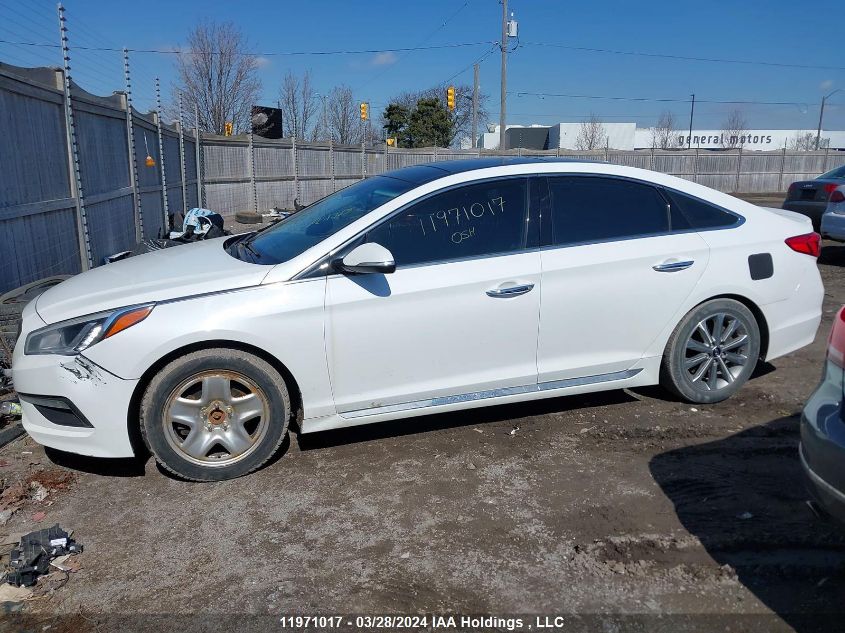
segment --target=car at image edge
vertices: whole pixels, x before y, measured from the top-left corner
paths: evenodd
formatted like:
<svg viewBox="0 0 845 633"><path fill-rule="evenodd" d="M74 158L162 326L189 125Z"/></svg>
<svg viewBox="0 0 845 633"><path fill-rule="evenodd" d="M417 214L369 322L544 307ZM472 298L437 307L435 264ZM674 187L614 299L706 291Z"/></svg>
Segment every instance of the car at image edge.
<svg viewBox="0 0 845 633"><path fill-rule="evenodd" d="M845 241L845 183L836 188L830 195L827 206L822 216L820 230L822 237L842 242Z"/></svg>
<svg viewBox="0 0 845 633"><path fill-rule="evenodd" d="M805 215L811 219L815 230L819 232L821 221L831 195L839 186L845 184L845 164L823 174L811 180L793 182L789 187L786 198L782 206L785 210L790 210Z"/></svg>
<svg viewBox="0 0 845 633"><path fill-rule="evenodd" d="M812 342L820 321L823 289L816 263L820 243L807 218L784 210L761 208L687 180L630 167L579 161L498 158L451 161L410 167L362 180L261 231L159 251L88 271L50 289L27 306L13 360L13 378L22 402L24 427L36 441L56 449L100 457L128 457L148 449L166 469L192 480L218 480L247 474L267 462L280 448L293 418L303 433L488 405L660 383L689 402L708 403L727 399L748 379L759 359L772 360Z"/></svg>
<svg viewBox="0 0 845 633"><path fill-rule="evenodd" d="M841 522L845 522L845 435L845 411L842 406L845 387L845 308L841 308L835 316L829 339L822 381L807 401L801 416L801 439L799 454L808 490L824 510Z"/></svg>

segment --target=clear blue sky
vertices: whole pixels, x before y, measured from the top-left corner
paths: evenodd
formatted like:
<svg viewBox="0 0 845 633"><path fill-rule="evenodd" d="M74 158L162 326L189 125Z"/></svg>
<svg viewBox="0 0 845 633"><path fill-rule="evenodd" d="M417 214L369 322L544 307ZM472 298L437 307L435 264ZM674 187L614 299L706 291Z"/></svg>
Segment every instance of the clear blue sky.
<svg viewBox="0 0 845 633"><path fill-rule="evenodd" d="M685 99L694 91L698 99L794 102L800 105L731 105L702 103L696 107L696 128L718 128L730 109L740 106L751 128L816 128L820 96L845 85L845 70L792 68L682 60L582 51L530 44L537 42L681 56L738 59L780 63L845 67L842 3L786 1L636 2L580 2L557 0L510 0L510 7L519 23L520 47L509 58L508 86L510 91ZM66 0L70 44L169 50L184 42L186 34L201 18L237 22L257 53L349 49L372 49L491 41L499 38L501 9L497 0L325 0L269 2L192 0L139 2ZM265 104L274 104L283 74L310 70L319 92L342 83L350 85L358 99L370 101L375 115L394 93L436 85L459 73L453 83L472 83L472 63L491 49L491 43L468 47L400 53L317 56L264 56L260 58ZM509 123L579 121L593 112L608 121L636 121L643 126L652 125L662 110L671 109L685 126L689 115L689 104L523 96L508 97ZM55 43L58 38L55 4L46 0L0 0L0 40ZM81 85L101 95L122 89L121 53L73 50L72 72ZM136 99L145 110L154 103L153 76L160 75L166 94L174 77L172 55L133 53ZM17 65L59 64L57 49L0 44L0 60ZM492 120L498 120L500 58L497 50L486 57L481 65L481 85ZM826 129L845 129L845 105L845 90L831 97L825 117Z"/></svg>

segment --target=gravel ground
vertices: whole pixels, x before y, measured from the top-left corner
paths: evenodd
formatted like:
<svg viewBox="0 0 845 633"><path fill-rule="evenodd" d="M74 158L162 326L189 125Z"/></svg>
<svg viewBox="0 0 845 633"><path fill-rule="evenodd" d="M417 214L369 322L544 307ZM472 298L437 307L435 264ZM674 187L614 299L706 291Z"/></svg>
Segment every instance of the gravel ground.
<svg viewBox="0 0 845 633"><path fill-rule="evenodd" d="M845 612L845 530L813 514L801 483L797 454L799 410L819 379L827 334L835 310L845 302L845 247L826 243L820 265L826 288L823 323L815 344L763 367L732 401L693 408L655 388L572 397L426 417L309 436L293 436L282 457L256 474L234 481L204 485L179 481L163 474L153 462L89 460L45 452L25 439L0 450L0 478L73 472L42 501L24 500L0 536L58 522L85 544L78 571L60 588L43 588L23 608L30 622L60 630L128 630L128 624L149 630L173 630L173 615L216 613L215 626L246 627L252 620L231 614L427 612L581 614L570 626L611 630L831 630ZM179 623L182 631L206 621L188 619ZM31 518L40 510L48 515L38 524Z"/></svg>

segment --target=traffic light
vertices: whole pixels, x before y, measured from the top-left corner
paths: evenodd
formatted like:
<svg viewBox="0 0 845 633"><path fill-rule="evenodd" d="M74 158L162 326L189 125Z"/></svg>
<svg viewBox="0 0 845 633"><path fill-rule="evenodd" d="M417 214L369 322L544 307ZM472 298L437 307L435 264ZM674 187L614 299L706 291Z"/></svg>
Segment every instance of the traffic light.
<svg viewBox="0 0 845 633"><path fill-rule="evenodd" d="M447 89L447 106L450 111L454 111L456 106L455 97L455 87L450 85Z"/></svg>
<svg viewBox="0 0 845 633"><path fill-rule="evenodd" d="M224 135L227 136L232 136L233 132L233 123L230 121L226 121L224 125Z"/></svg>
<svg viewBox="0 0 845 633"><path fill-rule="evenodd" d="M365 121L369 119L368 112L368 103L363 101L360 105L360 118Z"/></svg>
<svg viewBox="0 0 845 633"><path fill-rule="evenodd" d="M389 146L396 146L396 139L393 137L388 137L386 140L386 144Z"/></svg>

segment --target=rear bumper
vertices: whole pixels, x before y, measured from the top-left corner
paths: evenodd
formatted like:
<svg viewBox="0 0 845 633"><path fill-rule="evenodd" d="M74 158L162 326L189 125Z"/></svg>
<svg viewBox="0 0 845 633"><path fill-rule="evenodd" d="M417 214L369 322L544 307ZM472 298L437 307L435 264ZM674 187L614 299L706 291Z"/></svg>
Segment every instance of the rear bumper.
<svg viewBox="0 0 845 633"><path fill-rule="evenodd" d="M769 361L811 344L816 336L821 320L824 289L820 274L814 262L808 262L806 269L790 296L784 300L760 306L769 329L768 347L765 360Z"/></svg>
<svg viewBox="0 0 845 633"><path fill-rule="evenodd" d="M803 443L799 447L799 456L802 468L805 486L815 501L831 516L845 525L845 494L833 486L812 470L805 459Z"/></svg>

